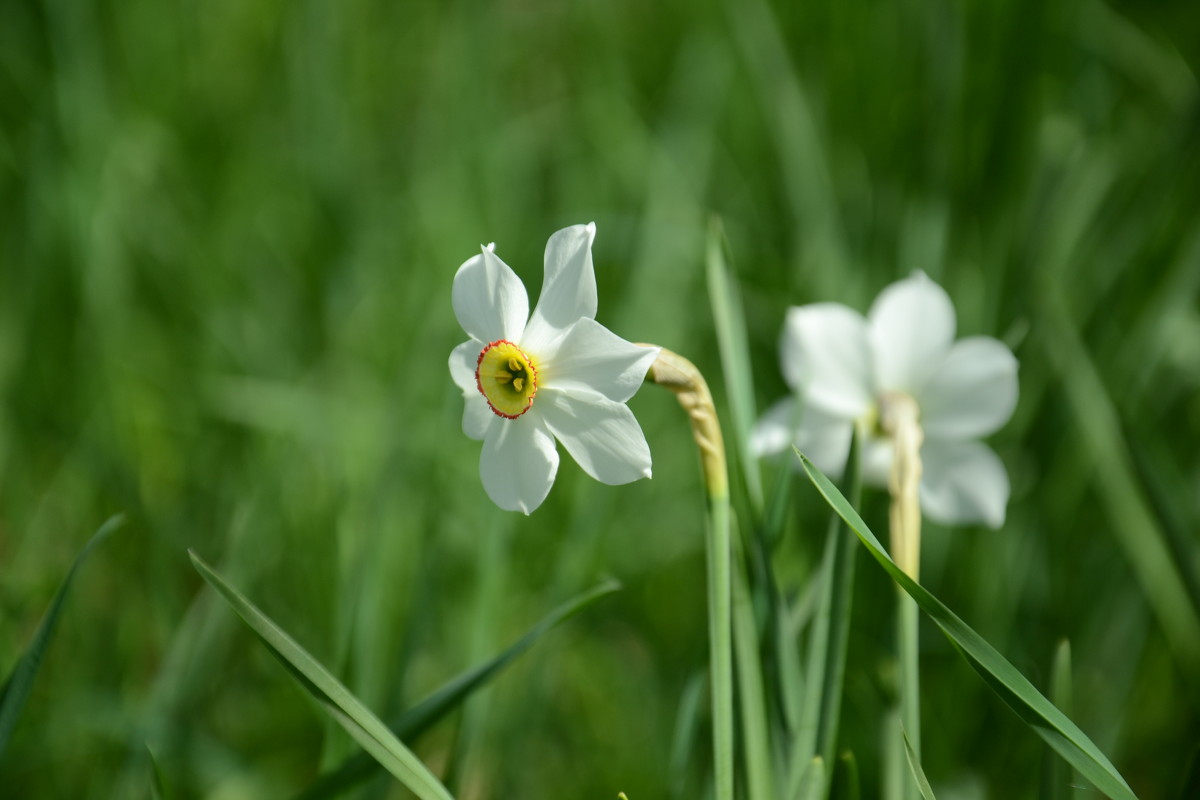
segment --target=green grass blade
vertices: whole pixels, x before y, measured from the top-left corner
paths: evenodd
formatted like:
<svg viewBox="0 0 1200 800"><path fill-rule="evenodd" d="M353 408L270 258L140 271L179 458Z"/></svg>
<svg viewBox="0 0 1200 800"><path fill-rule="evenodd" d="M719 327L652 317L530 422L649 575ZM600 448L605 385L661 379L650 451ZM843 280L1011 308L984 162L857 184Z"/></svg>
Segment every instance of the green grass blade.
<svg viewBox="0 0 1200 800"><path fill-rule="evenodd" d="M807 684L797 736L793 739L791 757L792 773L790 783L793 789L800 778L802 765L814 755L820 755L826 764L832 763L839 721L851 608L855 538L846 534L844 521L835 513L830 520L822 561L817 578L821 592L809 642ZM857 501L861 489L858 437L852 436L846 471L846 492Z"/></svg>
<svg viewBox="0 0 1200 800"><path fill-rule="evenodd" d="M528 650L545 634L561 625L598 601L622 588L617 581L610 579L574 597L555 608L514 643L488 661L462 673L433 692L417 704L394 719L389 726L397 738L410 740L423 733ZM337 796L377 774L381 767L379 763L365 754L358 754L347 759L339 766L319 777L298 796L296 800L312 800Z"/></svg>
<svg viewBox="0 0 1200 800"><path fill-rule="evenodd" d="M870 529L835 486L802 454L797 451L803 467L816 488L855 532L859 539L875 559L939 627L968 662L1016 713L1099 790L1115 800L1136 800L1136 796L1121 775L1094 743L1064 714L1048 700L1009 662L984 639L926 589L914 581L893 562Z"/></svg>
<svg viewBox="0 0 1200 800"><path fill-rule="evenodd" d="M717 494L709 491L708 502L707 536L708 612L713 729L715 800L734 800L734 718L732 662L732 554L729 499L727 494Z"/></svg>
<svg viewBox="0 0 1200 800"><path fill-rule="evenodd" d="M194 566L203 578L216 589L267 647L350 735L410 790L423 800L451 800L451 795L425 766L384 724L323 666L274 622L217 573L193 551L188 551Z"/></svg>
<svg viewBox="0 0 1200 800"><path fill-rule="evenodd" d="M934 794L920 764L919 759L906 732L901 730L906 758L910 771L920 793L924 800L935 800Z"/></svg>
<svg viewBox="0 0 1200 800"><path fill-rule="evenodd" d="M733 635L739 693L738 698L742 718L743 742L748 794L749 800L772 800L776 799L775 777L771 745L768 729L762 667L755 615L747 585L744 559L738 536L733 536Z"/></svg>
<svg viewBox="0 0 1200 800"><path fill-rule="evenodd" d="M825 767L823 759L819 756L814 756L805 766L795 792L790 795L793 800L819 800L824 796L825 776Z"/></svg>
<svg viewBox="0 0 1200 800"><path fill-rule="evenodd" d="M1051 669L1050 700L1067 715L1072 712L1072 703L1071 650L1069 642L1064 639L1059 644L1055 651ZM1043 775L1041 797L1047 800L1069 800L1073 795L1072 785L1074 781L1074 777L1068 765L1048 748L1043 760Z"/></svg>
<svg viewBox="0 0 1200 800"><path fill-rule="evenodd" d="M845 751L839 755L835 769L830 794L830 800L859 800L861 792L857 763L852 751Z"/></svg>
<svg viewBox="0 0 1200 800"><path fill-rule="evenodd" d="M1089 452L1100 500L1106 507L1112 522L1110 529L1122 549L1183 668L1194 673L1200 669L1200 609L1193 605L1178 563L1172 556L1166 535L1151 511L1136 479L1130 449L1123 437L1118 412L1088 350L1070 319L1065 302L1059 294L1051 292L1044 297L1048 335L1044 337L1051 360L1059 367L1063 388L1073 410L1073 421L1078 427L1080 445Z"/></svg>
<svg viewBox="0 0 1200 800"><path fill-rule="evenodd" d="M757 459L749 447L756 406L744 315L738 284L730 272L727 257L727 242L720 218L713 217L709 224L706 255L706 271L709 296L732 423L732 432L741 474L756 520L762 516L764 505L764 493Z"/></svg>
<svg viewBox="0 0 1200 800"><path fill-rule="evenodd" d="M146 750L150 768L150 787L152 800L168 800L171 796L167 788L167 783L160 767L156 759L152 750L147 745Z"/></svg>
<svg viewBox="0 0 1200 800"><path fill-rule="evenodd" d="M688 789L688 769L700 728L701 709L707 680L706 673L697 673L686 684L680 699L670 753L669 768L671 797L679 800L695 796Z"/></svg>
<svg viewBox="0 0 1200 800"><path fill-rule="evenodd" d="M54 596L29 645L17 661L0 691L0 756L5 750L9 739L32 688L37 671L50 642L68 592L79 569L98 545L124 523L124 515L115 515L107 520L96 532L77 555L70 569Z"/></svg>

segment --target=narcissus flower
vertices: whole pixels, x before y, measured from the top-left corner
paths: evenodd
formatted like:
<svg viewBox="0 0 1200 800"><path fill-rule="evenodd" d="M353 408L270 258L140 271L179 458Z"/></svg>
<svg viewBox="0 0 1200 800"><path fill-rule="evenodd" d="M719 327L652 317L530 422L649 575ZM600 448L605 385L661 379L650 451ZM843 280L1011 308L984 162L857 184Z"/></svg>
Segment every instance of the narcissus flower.
<svg viewBox="0 0 1200 800"><path fill-rule="evenodd" d="M494 252L490 244L460 267L454 279L452 296L455 315L470 339L454 349L449 360L450 374L464 394L463 431L468 437L484 441L479 471L487 494L500 508L530 513L542 503L554 481L559 462L555 438L591 477L612 486L651 476L651 455L640 426L625 403L635 394L659 350L626 342L595 321L597 294L591 251L595 225L575 225L557 232L547 241L543 287L536 307L530 316L526 291L520 279Z"/></svg>
<svg viewBox="0 0 1200 800"><path fill-rule="evenodd" d="M921 271L884 289L866 316L837 303L818 303L789 309L780 341L783 377L796 396L780 401L767 411L754 430L753 443L758 454L778 453L795 443L821 470L836 476L844 470L853 425L864 432L862 459L864 481L886 486L893 445L879 424L889 401L904 396L915 401L924 438L920 453L923 469L920 485L920 508L930 519L946 524L984 523L995 528L1003 524L1010 487L1005 467L993 451L977 439L995 432L1010 418L1018 398L1017 361L1009 349L993 337L977 336L955 341L955 310L946 292Z"/></svg>

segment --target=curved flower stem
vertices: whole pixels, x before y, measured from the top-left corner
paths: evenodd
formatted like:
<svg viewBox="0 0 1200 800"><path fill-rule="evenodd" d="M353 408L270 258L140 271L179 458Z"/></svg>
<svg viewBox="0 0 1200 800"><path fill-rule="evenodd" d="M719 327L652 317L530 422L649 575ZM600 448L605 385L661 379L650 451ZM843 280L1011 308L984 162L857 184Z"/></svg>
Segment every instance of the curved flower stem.
<svg viewBox="0 0 1200 800"><path fill-rule="evenodd" d="M919 579L921 519L919 491L922 469L920 450L923 439L917 404L910 395L897 393L887 396L882 404L881 422L884 429L893 439L894 453L889 477L891 546L894 561L915 581ZM903 730L918 761L921 753L919 662L919 610L913 599L898 587L897 610L897 628L900 688L900 716ZM906 797L915 797L916 787L910 783Z"/></svg>
<svg viewBox="0 0 1200 800"><path fill-rule="evenodd" d="M730 509L727 466L723 439L710 392L702 375L690 361L666 349L660 349L659 355L647 374L647 380L672 391L687 414L700 457L708 504L707 550L709 631L716 800L734 800L733 695L732 662Z"/></svg>

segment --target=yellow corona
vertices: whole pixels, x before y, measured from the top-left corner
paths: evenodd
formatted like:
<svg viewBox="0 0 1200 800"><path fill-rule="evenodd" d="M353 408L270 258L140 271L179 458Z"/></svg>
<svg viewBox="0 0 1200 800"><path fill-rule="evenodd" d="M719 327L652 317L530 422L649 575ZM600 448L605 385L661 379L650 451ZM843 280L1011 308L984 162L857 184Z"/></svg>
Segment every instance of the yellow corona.
<svg viewBox="0 0 1200 800"><path fill-rule="evenodd" d="M533 359L513 343L506 340L498 340L488 344L479 354L475 375L477 387L494 413L507 419L515 419L528 411L532 406L537 390L537 370Z"/></svg>

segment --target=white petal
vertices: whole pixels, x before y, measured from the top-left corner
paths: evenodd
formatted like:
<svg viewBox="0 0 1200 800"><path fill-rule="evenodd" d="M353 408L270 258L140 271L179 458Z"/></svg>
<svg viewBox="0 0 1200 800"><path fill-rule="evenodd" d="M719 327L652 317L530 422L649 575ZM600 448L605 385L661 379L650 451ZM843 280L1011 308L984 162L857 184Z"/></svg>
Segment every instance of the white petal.
<svg viewBox="0 0 1200 800"><path fill-rule="evenodd" d="M921 391L918 398L922 425L927 435L936 438L970 439L992 434L1007 422L1016 406L1018 395L1017 362L1011 351L1001 342L991 337L969 337L956 342L941 365Z"/></svg>
<svg viewBox="0 0 1200 800"><path fill-rule="evenodd" d="M453 281L452 302L457 319L464 331L473 338L485 343L503 339L518 343L522 336L528 315L528 299L523 285L517 275L491 251L490 246L482 249L481 254L466 261L459 269Z"/></svg>
<svg viewBox="0 0 1200 800"><path fill-rule="evenodd" d="M928 439L922 448L923 473L920 490L922 510L931 520L948 525L982 523L997 529L1003 525L1010 488L1006 470L997 455L987 446L975 441L951 442Z"/></svg>
<svg viewBox="0 0 1200 800"><path fill-rule="evenodd" d="M540 386L549 386L568 391L589 390L595 391L616 402L623 403L633 396L642 384L648 370L658 355L659 348L635 345L621 338L593 320L584 318L571 325L550 362L539 365L538 380Z"/></svg>
<svg viewBox="0 0 1200 800"><path fill-rule="evenodd" d="M473 339L456 346L449 357L449 367L451 376L455 383L464 393L473 392L478 393L478 389L475 374L479 356L485 346L481 343Z"/></svg>
<svg viewBox="0 0 1200 800"><path fill-rule="evenodd" d="M502 424L503 420L494 413L482 395L477 392L472 393L464 393L464 409L462 421L463 434L474 440L479 441L485 440L493 424Z"/></svg>
<svg viewBox="0 0 1200 800"><path fill-rule="evenodd" d="M772 455L789 449L793 444L799 420L796 398L790 396L774 403L756 423L751 433L751 448L757 456Z"/></svg>
<svg viewBox="0 0 1200 800"><path fill-rule="evenodd" d="M870 436L864 439L860 458L860 468L863 482L868 485L886 488L889 481L894 449L891 438Z"/></svg>
<svg viewBox="0 0 1200 800"><path fill-rule="evenodd" d="M752 448L760 455L784 452L787 459L795 460L790 450L793 445L799 449L824 473L837 479L845 469L853 423L848 419L832 415L810 404L798 409L795 398L787 398L774 404L759 420L751 434Z"/></svg>
<svg viewBox="0 0 1200 800"><path fill-rule="evenodd" d="M828 412L849 419L857 418L869 408L872 396L871 357L864 321L861 315L846 306L834 303L821 303L789 308L780 342L781 364L785 379L794 391L805 396L808 404L816 405Z"/></svg>
<svg viewBox="0 0 1200 800"><path fill-rule="evenodd" d="M606 484L616 485L651 477L651 455L643 433L632 413L625 404L613 401L595 392L562 392L548 387L544 392L540 390L535 402L535 409L541 413L548 427L587 474Z"/></svg>
<svg viewBox="0 0 1200 800"><path fill-rule="evenodd" d="M480 475L487 494L500 508L529 514L543 502L553 484L559 462L553 438L539 417L528 413L514 420L499 420L489 428L482 450L480 465Z"/></svg>
<svg viewBox="0 0 1200 800"><path fill-rule="evenodd" d="M452 351L449 361L451 376L455 383L463 391L464 407L462 425L464 434L475 440L484 440L491 423L498 418L491 410L476 384L475 371L479 353L483 347L481 343L472 339L459 345Z"/></svg>
<svg viewBox="0 0 1200 800"><path fill-rule="evenodd" d="M953 341L955 333L955 314L952 302L944 290L922 272L916 272L910 277L890 285L877 297L868 314L870 338L875 360L875 375L879 389L904 391L915 394L944 359Z"/></svg>
<svg viewBox="0 0 1200 800"><path fill-rule="evenodd" d="M853 427L853 422L849 419L831 414L809 403L805 408L795 440L796 445L820 470L833 479L839 478L844 472L847 460Z"/></svg>
<svg viewBox="0 0 1200 800"><path fill-rule="evenodd" d="M531 352L539 353L552 351L555 345L573 323L580 319L594 319L597 308L597 292L591 250L595 232L595 223L567 227L552 235L548 241L545 252L545 268L543 284L537 305L529 321L522 344Z"/></svg>

